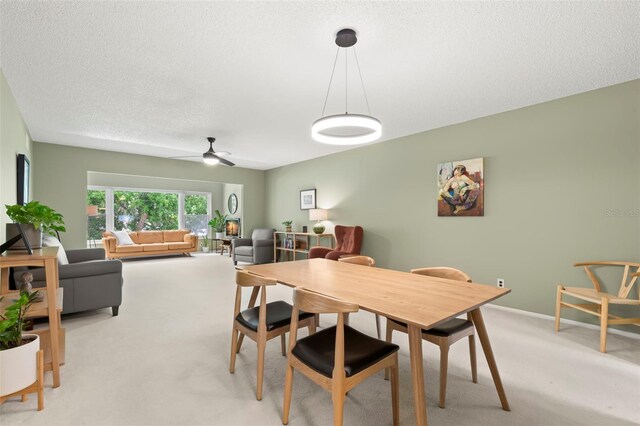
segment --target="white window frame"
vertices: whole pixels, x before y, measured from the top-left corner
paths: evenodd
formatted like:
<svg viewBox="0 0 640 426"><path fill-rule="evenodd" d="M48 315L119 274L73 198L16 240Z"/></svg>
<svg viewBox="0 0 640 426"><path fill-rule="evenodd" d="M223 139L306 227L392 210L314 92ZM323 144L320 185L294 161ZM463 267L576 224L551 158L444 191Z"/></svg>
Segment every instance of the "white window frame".
<svg viewBox="0 0 640 426"><path fill-rule="evenodd" d="M87 190L105 191L106 225L106 231L115 231L114 196L114 191L142 192L150 192L174 194L178 195L178 222L179 229L185 229L185 199L187 195L202 195L207 197L207 214L211 219L212 211L212 195L210 192L190 191L169 190L123 187L113 187L92 185L88 185Z"/></svg>

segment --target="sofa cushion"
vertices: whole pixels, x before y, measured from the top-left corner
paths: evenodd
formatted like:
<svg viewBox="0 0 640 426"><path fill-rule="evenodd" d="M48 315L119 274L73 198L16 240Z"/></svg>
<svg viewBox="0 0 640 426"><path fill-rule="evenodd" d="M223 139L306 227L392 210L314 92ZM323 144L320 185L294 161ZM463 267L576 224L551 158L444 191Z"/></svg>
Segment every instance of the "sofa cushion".
<svg viewBox="0 0 640 426"><path fill-rule="evenodd" d="M192 247L190 243L186 242L171 242L173 243L168 243L168 248L169 250L180 249L189 249Z"/></svg>
<svg viewBox="0 0 640 426"><path fill-rule="evenodd" d="M163 243L163 231L140 231L137 236L138 238L139 244L162 243Z"/></svg>
<svg viewBox="0 0 640 426"><path fill-rule="evenodd" d="M136 244L140 244L138 237L138 232L129 232L129 235L132 241Z"/></svg>
<svg viewBox="0 0 640 426"><path fill-rule="evenodd" d="M184 235L189 233L191 231L187 230L168 230L163 231L163 238L164 238L163 242L184 242Z"/></svg>
<svg viewBox="0 0 640 426"><path fill-rule="evenodd" d="M142 244L141 246L144 252L166 251L167 251L169 246L169 245L165 243L150 243L146 244Z"/></svg>
<svg viewBox="0 0 640 426"><path fill-rule="evenodd" d="M69 263L66 253L62 245L58 239L52 236L48 235L43 235L42 246L45 247L58 247L57 258L59 265L68 265Z"/></svg>
<svg viewBox="0 0 640 426"><path fill-rule="evenodd" d="M133 244L135 245L132 245L116 246L116 253L125 253L138 252L142 252L143 250L142 246Z"/></svg>
<svg viewBox="0 0 640 426"><path fill-rule="evenodd" d="M133 245L135 244L132 240L128 232L124 230L120 231L113 231L112 233L115 237L117 241L117 246Z"/></svg>

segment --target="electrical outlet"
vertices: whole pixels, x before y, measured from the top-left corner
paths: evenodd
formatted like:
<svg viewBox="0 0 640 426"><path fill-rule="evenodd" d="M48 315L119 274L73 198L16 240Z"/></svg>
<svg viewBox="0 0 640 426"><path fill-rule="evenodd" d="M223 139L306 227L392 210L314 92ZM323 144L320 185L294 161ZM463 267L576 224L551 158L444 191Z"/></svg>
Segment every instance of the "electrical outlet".
<svg viewBox="0 0 640 426"><path fill-rule="evenodd" d="M505 288L505 279L498 278L497 281L497 287L500 288Z"/></svg>

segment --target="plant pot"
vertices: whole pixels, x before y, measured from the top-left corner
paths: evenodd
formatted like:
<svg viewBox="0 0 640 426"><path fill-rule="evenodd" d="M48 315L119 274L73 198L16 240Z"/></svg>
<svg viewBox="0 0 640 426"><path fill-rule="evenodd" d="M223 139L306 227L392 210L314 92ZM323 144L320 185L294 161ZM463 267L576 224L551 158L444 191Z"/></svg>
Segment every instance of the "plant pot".
<svg viewBox="0 0 640 426"><path fill-rule="evenodd" d="M224 232L216 232L216 239L220 239L224 238L225 234Z"/></svg>
<svg viewBox="0 0 640 426"><path fill-rule="evenodd" d="M42 230L40 229L36 230L33 224L20 224L23 232L26 236L31 245L31 249L37 249L42 247ZM15 236L20 235L16 224L12 223L6 223L6 237L7 241ZM9 249L20 250L26 249L24 242L21 238L20 240L10 247Z"/></svg>
<svg viewBox="0 0 640 426"><path fill-rule="evenodd" d="M292 227L290 226L286 226L286 232L292 232Z"/></svg>
<svg viewBox="0 0 640 426"><path fill-rule="evenodd" d="M0 351L0 383L2 383L0 391L0 396L8 395L21 390L36 382L37 378L37 368L36 355L40 347L39 335L29 334L23 334L24 339L34 338L28 343L15 348Z"/></svg>
<svg viewBox="0 0 640 426"><path fill-rule="evenodd" d="M210 251L209 247L202 247L202 252L207 253Z"/></svg>

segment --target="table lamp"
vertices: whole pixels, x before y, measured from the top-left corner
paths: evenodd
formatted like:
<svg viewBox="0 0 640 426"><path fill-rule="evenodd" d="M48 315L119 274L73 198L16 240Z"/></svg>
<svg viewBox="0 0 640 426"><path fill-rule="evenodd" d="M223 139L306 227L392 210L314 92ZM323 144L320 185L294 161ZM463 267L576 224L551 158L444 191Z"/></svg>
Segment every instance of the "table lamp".
<svg viewBox="0 0 640 426"><path fill-rule="evenodd" d="M309 209L309 221L318 221L313 227L314 233L318 234L322 234L325 230L325 226L320 222L328 219L328 210L324 209Z"/></svg>

